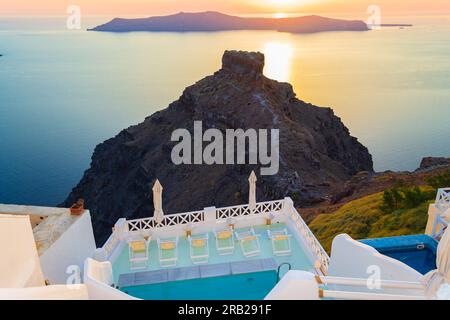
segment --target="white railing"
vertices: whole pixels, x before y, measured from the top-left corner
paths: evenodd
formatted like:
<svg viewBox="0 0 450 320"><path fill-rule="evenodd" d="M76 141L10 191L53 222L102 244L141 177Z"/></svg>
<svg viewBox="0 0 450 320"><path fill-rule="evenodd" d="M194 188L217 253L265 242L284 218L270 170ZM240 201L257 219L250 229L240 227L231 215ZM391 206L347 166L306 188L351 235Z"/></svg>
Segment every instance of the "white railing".
<svg viewBox="0 0 450 320"><path fill-rule="evenodd" d="M269 213L273 213L275 214L283 209L284 200L280 200L276 201L273 201L257 203L255 209L252 210L249 205L244 205L229 207L227 207L216 209L216 220L224 220L230 218L237 218L252 215L260 215Z"/></svg>
<svg viewBox="0 0 450 320"><path fill-rule="evenodd" d="M200 223L205 221L205 210L201 211L197 211L185 213L166 215L162 221L158 223L153 217L148 218L131 220L127 221L128 225L128 231L133 232L137 231L150 230L156 228L184 225L194 223ZM215 218L218 220L224 220L230 218L237 218L252 215L262 215L271 212L275 214L280 212L283 208L284 200L279 200L277 201L273 201L257 203L255 209L252 210L248 205L244 205L220 208L216 209L216 214Z"/></svg>
<svg viewBox="0 0 450 320"><path fill-rule="evenodd" d="M302 234L306 243L313 254L316 256L317 260L320 264L319 268L322 273L327 275L330 262L330 258L327 253L324 249L300 215L293 206L289 210L289 214L294 223L297 228Z"/></svg>
<svg viewBox="0 0 450 320"><path fill-rule="evenodd" d="M438 190L435 203L436 208L437 208L442 212L440 213L445 213L450 207L450 188L441 188L443 189L438 189Z"/></svg>
<svg viewBox="0 0 450 320"><path fill-rule="evenodd" d="M409 295L389 294L385 294L365 292L341 291L327 290L319 289L319 298L337 299L350 300L396 300L394 301L401 300L427 300L426 295L416 296Z"/></svg>
<svg viewBox="0 0 450 320"><path fill-rule="evenodd" d="M142 219L138 219L132 220L127 221L128 225L128 231L132 232L135 231L150 230L154 228L166 227L173 226L202 222L204 221L204 211L197 211L193 212L168 215L164 216L164 218L161 222L157 222L154 217Z"/></svg>
<svg viewBox="0 0 450 320"><path fill-rule="evenodd" d="M283 200L270 201L257 203L254 209L251 209L249 205L243 205L220 208L210 208L200 211L185 213L166 215L161 222L157 222L154 217L124 221L126 227L123 231L115 230L103 247L108 257L116 247L120 241L120 234L126 230L126 232L134 232L149 231L156 228L175 226L206 222L205 217L210 209L213 210L212 220L221 221L231 218L237 219L252 216L260 216L271 213L275 216L281 214L285 214L292 219L298 231L299 231L310 251L321 265L317 267L321 270L323 274L327 274L330 259L328 255L295 208L291 199L287 198ZM208 221L211 221L211 216L208 216Z"/></svg>
<svg viewBox="0 0 450 320"><path fill-rule="evenodd" d="M102 248L104 249L106 256L105 258L109 258L110 257L112 253L120 242L120 238L117 232L113 231L111 235L105 243Z"/></svg>
<svg viewBox="0 0 450 320"><path fill-rule="evenodd" d="M445 231L449 224L449 218L448 211L450 208L450 188L442 188L438 190L435 203L435 207L437 210L432 231L432 236L437 240L439 240Z"/></svg>
<svg viewBox="0 0 450 320"><path fill-rule="evenodd" d="M434 238L439 241L442 236L446 230L446 229L449 225L449 223L443 216L439 215L437 215L434 222L433 230L432 234L433 238Z"/></svg>
<svg viewBox="0 0 450 320"><path fill-rule="evenodd" d="M387 280L379 280L380 289L391 289L412 290L419 295L377 293L352 291L343 290L339 291L320 288L319 291L319 297L322 298L347 299L356 300L424 300L426 299L424 283L418 282L397 281ZM338 285L358 287L368 287L368 279L336 277L324 277L316 276L316 281L319 286L328 285Z"/></svg>

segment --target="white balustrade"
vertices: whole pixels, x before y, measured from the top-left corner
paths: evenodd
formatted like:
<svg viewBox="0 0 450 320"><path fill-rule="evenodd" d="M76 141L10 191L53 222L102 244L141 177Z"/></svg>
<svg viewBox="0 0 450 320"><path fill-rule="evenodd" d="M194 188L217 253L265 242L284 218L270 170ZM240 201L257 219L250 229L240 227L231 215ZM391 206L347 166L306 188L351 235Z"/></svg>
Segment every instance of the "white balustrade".
<svg viewBox="0 0 450 320"><path fill-rule="evenodd" d="M158 223L153 217L141 219L128 220L126 223L127 228L125 228L127 232L141 232L159 228L199 223L211 222L210 220L215 218L216 221L225 221L230 218L238 219L253 216L264 216L270 213L275 216L283 214L291 218L297 230L299 231L310 251L315 257L320 264L320 268L324 274L327 272L330 258L295 208L290 197L283 200L271 201L257 203L255 209L252 210L249 205L244 205L219 208L210 207L204 210L170 215L165 215L163 220ZM123 237L121 236L123 227L121 225L120 230L116 228L103 247L108 257L118 245Z"/></svg>
<svg viewBox="0 0 450 320"><path fill-rule="evenodd" d="M113 232L103 246L104 251L105 253L105 257L108 258L109 258L114 250L120 242L121 241L118 232Z"/></svg>
<svg viewBox="0 0 450 320"><path fill-rule="evenodd" d="M288 203L290 204L286 206L286 210L288 210L288 213L297 228L301 233L309 248L312 253L316 256L317 260L320 264L320 269L323 273L327 273L329 268L330 258L326 251L325 251L320 243L295 208L292 203Z"/></svg>
<svg viewBox="0 0 450 320"><path fill-rule="evenodd" d="M442 189L438 189L435 205L442 213L445 213L450 207L450 188L440 188Z"/></svg>
<svg viewBox="0 0 450 320"><path fill-rule="evenodd" d="M216 220L225 220L229 218L236 218L243 217L251 215L262 215L271 212L275 214L280 212L282 209L284 200L279 200L277 201L262 202L256 204L256 209L252 210L249 205L243 205L237 206L227 207L216 209Z"/></svg>
<svg viewBox="0 0 450 320"><path fill-rule="evenodd" d="M435 207L437 210L432 231L432 235L434 238L439 240L445 230L448 226L450 217L449 213L450 205L450 188L442 188L438 190L435 203Z"/></svg>

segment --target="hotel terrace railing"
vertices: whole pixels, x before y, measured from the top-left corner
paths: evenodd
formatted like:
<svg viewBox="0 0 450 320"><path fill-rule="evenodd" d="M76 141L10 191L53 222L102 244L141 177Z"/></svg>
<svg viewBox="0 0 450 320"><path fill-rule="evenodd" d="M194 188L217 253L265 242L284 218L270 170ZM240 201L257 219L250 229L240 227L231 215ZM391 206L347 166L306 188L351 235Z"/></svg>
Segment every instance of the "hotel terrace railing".
<svg viewBox="0 0 450 320"><path fill-rule="evenodd" d="M299 214L295 208L291 199L287 199L257 203L253 210L249 205L245 205L217 208L205 208L204 210L185 213L166 215L162 221L157 222L154 217L131 220L120 219L113 229L112 234L103 247L105 257L109 258L114 250L123 238L121 235L125 232L133 232L135 233L149 231L153 229L158 228L177 226L200 223L211 221L207 216L212 213L214 221L223 221L231 218L239 222L239 218L254 216L267 216L272 213L275 218L279 215L284 214L292 220L304 239L312 254L315 255L321 266L316 266L325 274L327 273L330 258Z"/></svg>
<svg viewBox="0 0 450 320"><path fill-rule="evenodd" d="M249 205L244 205L229 207L227 207L216 209L216 220L223 220L231 218L237 218L252 215L262 215L270 213L274 213L275 214L279 212L283 209L284 200L280 200L276 201L271 201L267 202L257 203L254 209L251 209Z"/></svg>
<svg viewBox="0 0 450 320"><path fill-rule="evenodd" d="M324 275L327 275L330 262L330 258L326 251L325 251L320 243L302 218L295 208L292 206L291 210L289 210L289 214L294 223L297 228L302 234L310 249L316 256L318 260L319 264L314 267L318 268Z"/></svg>
<svg viewBox="0 0 450 320"><path fill-rule="evenodd" d="M192 223L198 223L204 221L204 211L197 211L193 212L168 215L164 216L164 218L161 222L157 222L153 217L149 218L132 220L127 221L128 223L128 229L130 232L137 231L152 230L150 229L165 227L181 225Z"/></svg>
<svg viewBox="0 0 450 320"><path fill-rule="evenodd" d="M443 189L438 189L438 190L435 203L436 207L443 213L445 213L450 207L450 188L441 188Z"/></svg>
<svg viewBox="0 0 450 320"><path fill-rule="evenodd" d="M438 190L435 203L435 206L438 211L434 223L432 232L432 236L436 239L440 239L440 238L445 231L449 224L450 215L449 211L450 207L450 188L443 188Z"/></svg>

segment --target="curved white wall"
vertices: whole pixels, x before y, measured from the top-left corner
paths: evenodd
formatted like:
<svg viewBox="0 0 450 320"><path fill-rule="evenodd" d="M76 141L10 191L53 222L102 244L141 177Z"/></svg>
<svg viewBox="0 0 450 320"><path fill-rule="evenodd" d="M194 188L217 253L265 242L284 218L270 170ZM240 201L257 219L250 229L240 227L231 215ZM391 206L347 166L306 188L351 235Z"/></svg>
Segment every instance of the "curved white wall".
<svg viewBox="0 0 450 320"><path fill-rule="evenodd" d="M315 278L314 274L308 272L295 270L292 270L287 273L265 298L265 300L319 300L319 288Z"/></svg>
<svg viewBox="0 0 450 320"><path fill-rule="evenodd" d="M329 271L329 275L333 276L355 278L367 278L370 274L367 269L371 266L379 266L381 279L386 280L406 281L415 282L420 281L422 275L418 272L402 262L381 254L374 248L353 239L348 234L342 234L337 236L333 241Z"/></svg>
<svg viewBox="0 0 450 320"><path fill-rule="evenodd" d="M88 257L85 262L84 284L86 285L88 292L90 300L139 300L122 292L112 287L113 281L112 265L109 261L103 262L99 262Z"/></svg>

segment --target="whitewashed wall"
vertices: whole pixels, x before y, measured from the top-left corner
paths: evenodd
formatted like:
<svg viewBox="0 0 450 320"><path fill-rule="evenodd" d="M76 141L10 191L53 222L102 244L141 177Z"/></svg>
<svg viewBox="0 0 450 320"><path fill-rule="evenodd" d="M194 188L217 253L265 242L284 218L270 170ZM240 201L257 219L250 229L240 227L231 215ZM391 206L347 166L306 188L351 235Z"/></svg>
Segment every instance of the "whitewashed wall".
<svg viewBox="0 0 450 320"><path fill-rule="evenodd" d="M66 273L68 267L74 265L78 266L83 273L85 259L92 256L96 248L90 214L88 210L85 213L74 222L40 257L41 265L45 277L52 284L65 284L70 274Z"/></svg>
<svg viewBox="0 0 450 320"><path fill-rule="evenodd" d="M2 214L0 218L0 288L20 288L38 286L44 285L44 280L34 239L29 217L27 216L8 215Z"/></svg>
<svg viewBox="0 0 450 320"><path fill-rule="evenodd" d="M319 300L319 288L315 278L314 274L304 271L294 270L290 270L280 281L265 298L265 300Z"/></svg>
<svg viewBox="0 0 450 320"><path fill-rule="evenodd" d="M85 268L86 272L84 275L84 283L87 288L90 301L91 300L139 300L135 298L124 293L119 290L112 287L113 281L112 266L109 261L101 262L88 258L85 262Z"/></svg>
<svg viewBox="0 0 450 320"><path fill-rule="evenodd" d="M332 246L331 258L329 270L329 275L333 276L359 278L367 278L370 274L367 269L371 266L376 266L380 268L380 275L382 280L410 281L413 282L420 281L422 275L418 272L402 262L381 254L374 248L353 239L348 234L340 234L334 240Z"/></svg>
<svg viewBox="0 0 450 320"><path fill-rule="evenodd" d="M75 287L72 287L64 285L56 285L54 286L49 286L31 287L25 288L3 289L0 288L0 300L89 300L87 289L85 285L79 285Z"/></svg>

